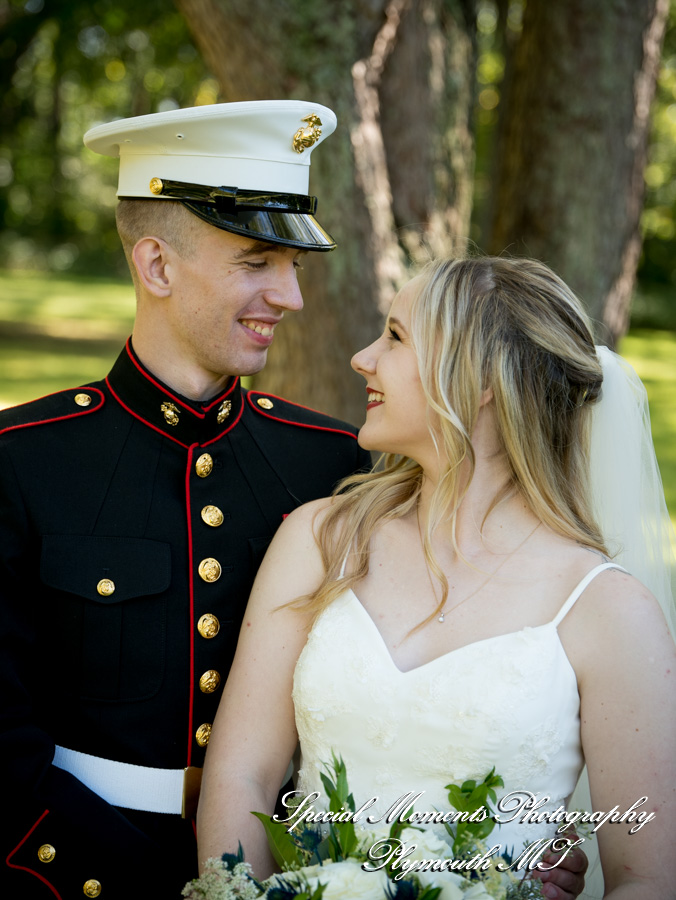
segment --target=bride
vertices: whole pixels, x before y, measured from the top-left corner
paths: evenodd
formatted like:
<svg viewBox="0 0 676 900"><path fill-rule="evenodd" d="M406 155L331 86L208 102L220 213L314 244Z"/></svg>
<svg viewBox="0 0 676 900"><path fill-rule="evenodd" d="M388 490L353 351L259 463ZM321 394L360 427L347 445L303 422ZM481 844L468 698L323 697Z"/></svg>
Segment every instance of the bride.
<svg viewBox="0 0 676 900"><path fill-rule="evenodd" d="M544 801L541 814L565 804L586 764L593 811L641 811L643 827L607 822L597 832L607 898L664 898L676 892L673 822L676 816L676 653L663 610L651 591L607 556L617 549L601 529L589 472L589 434L595 407L603 407L612 353L596 351L581 303L547 266L525 259L477 258L434 262L397 294L381 337L354 357L351 365L366 379L367 415L358 440L363 447L388 453L375 473L351 477L334 497L301 506L285 520L272 543L255 583L207 752L197 824L200 860L241 847L261 879L274 871L262 825L249 811L272 812L289 761L300 741L299 792L323 791L319 773L334 751L343 758L356 805L378 797L369 813L384 812L404 793L425 791L416 808L449 810L445 784L484 777L494 766L505 782L499 795L530 791ZM490 837L518 855L524 844L554 832L557 824L526 825L516 816ZM557 868L543 878L547 897L569 896L570 875Z"/></svg>

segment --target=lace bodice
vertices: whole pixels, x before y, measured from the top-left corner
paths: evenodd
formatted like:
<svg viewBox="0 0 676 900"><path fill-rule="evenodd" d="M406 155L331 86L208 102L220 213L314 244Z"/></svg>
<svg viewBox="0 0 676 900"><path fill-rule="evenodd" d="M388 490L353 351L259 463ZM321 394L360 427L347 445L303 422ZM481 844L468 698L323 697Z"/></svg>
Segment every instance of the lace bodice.
<svg viewBox="0 0 676 900"><path fill-rule="evenodd" d="M444 786L471 778L482 779L494 766L506 785L497 796L518 790L551 797L544 809L554 810L566 801L575 787L583 762L580 740L579 699L576 677L558 636L557 626L592 578L612 564L595 567L580 583L552 622L468 644L405 673L396 667L377 628L353 591L348 589L317 618L296 666L293 693L297 728L301 746L301 762L297 786L303 794L322 790L320 772L335 751L346 763L348 780L357 807L377 795L368 815L383 815L403 793L425 791L414 807L418 810L451 810ZM495 830L490 837L509 852L555 831L556 826L523 826L514 821Z"/></svg>

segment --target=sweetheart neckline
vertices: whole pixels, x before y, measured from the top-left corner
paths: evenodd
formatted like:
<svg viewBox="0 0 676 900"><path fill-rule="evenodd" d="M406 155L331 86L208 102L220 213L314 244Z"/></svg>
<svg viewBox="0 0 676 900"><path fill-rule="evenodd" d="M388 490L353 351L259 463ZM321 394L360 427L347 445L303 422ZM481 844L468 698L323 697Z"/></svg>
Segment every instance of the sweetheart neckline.
<svg viewBox="0 0 676 900"><path fill-rule="evenodd" d="M367 619L377 636L380 644L395 671L403 676L422 670L442 660L462 651L488 642L515 636L525 633L553 627L560 647L577 684L577 677L558 635L558 629L554 620L540 625L530 626L525 626L521 629L473 641L442 654L420 665L407 670L401 670L396 663L382 635L375 622L352 588L347 588L344 594L350 594Z"/></svg>

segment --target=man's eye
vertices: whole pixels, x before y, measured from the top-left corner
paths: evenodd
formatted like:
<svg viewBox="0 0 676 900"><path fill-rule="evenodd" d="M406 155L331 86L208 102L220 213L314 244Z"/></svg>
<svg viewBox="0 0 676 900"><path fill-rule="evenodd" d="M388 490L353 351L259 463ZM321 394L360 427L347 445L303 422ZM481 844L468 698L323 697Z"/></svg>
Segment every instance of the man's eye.
<svg viewBox="0 0 676 900"><path fill-rule="evenodd" d="M256 270L264 268L267 264L267 261L263 260L258 262L246 261L245 264L246 267L252 270Z"/></svg>

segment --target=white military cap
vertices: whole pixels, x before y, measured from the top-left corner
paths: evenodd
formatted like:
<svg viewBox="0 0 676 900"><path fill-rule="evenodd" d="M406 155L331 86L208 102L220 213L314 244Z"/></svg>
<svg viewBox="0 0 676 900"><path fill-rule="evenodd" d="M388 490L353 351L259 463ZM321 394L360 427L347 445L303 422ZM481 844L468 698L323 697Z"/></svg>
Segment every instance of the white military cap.
<svg viewBox="0 0 676 900"><path fill-rule="evenodd" d="M200 106L119 120L91 128L84 136L84 144L95 153L120 158L118 198L177 199L192 212L214 226L252 238L310 250L334 250L335 242L314 218L316 198L308 194L311 151L336 129L336 115L324 105L301 101L253 101Z"/></svg>

